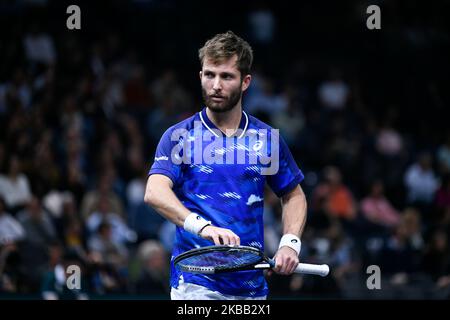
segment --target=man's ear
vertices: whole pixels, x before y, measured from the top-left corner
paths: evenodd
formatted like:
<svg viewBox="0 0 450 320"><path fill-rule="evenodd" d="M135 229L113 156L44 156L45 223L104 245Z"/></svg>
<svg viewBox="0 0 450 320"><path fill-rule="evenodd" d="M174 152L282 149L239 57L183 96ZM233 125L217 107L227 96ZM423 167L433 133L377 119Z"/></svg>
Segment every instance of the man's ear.
<svg viewBox="0 0 450 320"><path fill-rule="evenodd" d="M199 74L200 79L202 79L202 71L200 71Z"/></svg>
<svg viewBox="0 0 450 320"><path fill-rule="evenodd" d="M243 91L248 90L246 89L250 86L251 80L251 75L249 74L245 76L242 82L241 89Z"/></svg>

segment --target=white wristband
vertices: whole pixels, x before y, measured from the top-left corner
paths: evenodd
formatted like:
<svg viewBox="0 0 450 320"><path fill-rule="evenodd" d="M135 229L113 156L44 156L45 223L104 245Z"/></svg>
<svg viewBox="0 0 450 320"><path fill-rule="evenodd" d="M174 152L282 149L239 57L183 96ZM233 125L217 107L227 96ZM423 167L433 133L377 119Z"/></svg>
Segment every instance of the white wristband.
<svg viewBox="0 0 450 320"><path fill-rule="evenodd" d="M282 246L287 246L291 248L297 252L297 256L298 255L300 254L301 246L301 240L296 236L292 234L287 234L283 235L280 241L279 248L284 247Z"/></svg>
<svg viewBox="0 0 450 320"><path fill-rule="evenodd" d="M186 218L184 222L184 229L189 232L198 235L205 226L210 225L211 225L211 221L208 221L203 218L199 215L195 213L190 213Z"/></svg>

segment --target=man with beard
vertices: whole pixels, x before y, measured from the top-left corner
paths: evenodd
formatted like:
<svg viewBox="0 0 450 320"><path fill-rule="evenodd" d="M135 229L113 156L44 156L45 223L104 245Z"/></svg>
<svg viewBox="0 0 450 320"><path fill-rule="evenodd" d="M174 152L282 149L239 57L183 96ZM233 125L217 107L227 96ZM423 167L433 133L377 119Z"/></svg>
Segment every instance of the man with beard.
<svg viewBox="0 0 450 320"><path fill-rule="evenodd" d="M262 270L243 271L213 275L196 274L183 272L174 267L173 258L190 249L212 245L239 245L252 246L264 251L263 217L264 187L266 182L281 200L283 233L275 258L276 264L274 271L284 275L292 274L299 263L299 256L301 245L300 238L306 219L306 202L304 194L299 184L303 177L283 139L271 127L243 111L242 104L242 94L249 87L251 80L250 70L253 58L252 50L248 43L230 31L213 37L198 51L201 64L200 78L205 107L195 115L169 128L162 137L156 150L154 162L150 170L145 195L145 202L153 207L163 216L177 226L171 266L171 299L267 299L268 289Z"/></svg>

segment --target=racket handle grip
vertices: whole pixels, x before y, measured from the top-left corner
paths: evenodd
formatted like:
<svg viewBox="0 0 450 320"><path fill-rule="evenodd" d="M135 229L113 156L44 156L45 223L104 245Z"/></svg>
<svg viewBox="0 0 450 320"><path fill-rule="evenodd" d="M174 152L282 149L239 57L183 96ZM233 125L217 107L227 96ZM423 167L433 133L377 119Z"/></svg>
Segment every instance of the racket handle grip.
<svg viewBox="0 0 450 320"><path fill-rule="evenodd" d="M318 275L324 277L328 275L330 270L329 266L325 264L320 265L316 264L299 263L295 271L295 273L300 273Z"/></svg>

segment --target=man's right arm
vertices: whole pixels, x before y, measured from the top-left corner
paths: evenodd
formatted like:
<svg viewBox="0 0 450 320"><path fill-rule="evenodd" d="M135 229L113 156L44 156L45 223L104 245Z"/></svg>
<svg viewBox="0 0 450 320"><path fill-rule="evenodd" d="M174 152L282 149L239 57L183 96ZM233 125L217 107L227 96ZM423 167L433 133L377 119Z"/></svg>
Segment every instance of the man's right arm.
<svg viewBox="0 0 450 320"><path fill-rule="evenodd" d="M149 176L147 183L144 200L147 204L151 206L164 217L175 224L182 227L186 218L191 212L181 203L172 190L173 184L172 180L166 176L161 174L153 174Z"/></svg>
<svg viewBox="0 0 450 320"><path fill-rule="evenodd" d="M164 175L160 174L151 174L148 179L144 199L146 203L154 208L161 215L173 223L183 228L184 226L186 218L192 213L182 204L173 191L173 183L171 179ZM217 245L223 244L228 245L240 245L240 238L230 230L209 225L208 225L203 228L199 234L200 237L212 241Z"/></svg>

